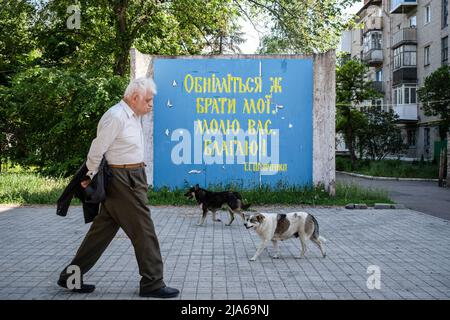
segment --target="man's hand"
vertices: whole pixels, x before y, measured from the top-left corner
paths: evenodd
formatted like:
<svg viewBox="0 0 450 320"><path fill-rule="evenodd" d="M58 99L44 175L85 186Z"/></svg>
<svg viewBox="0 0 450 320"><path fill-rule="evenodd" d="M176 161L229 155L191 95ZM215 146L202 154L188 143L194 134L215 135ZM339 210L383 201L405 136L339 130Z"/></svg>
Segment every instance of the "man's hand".
<svg viewBox="0 0 450 320"><path fill-rule="evenodd" d="M83 180L82 180L80 184L81 184L82 188L86 188L89 184L91 181L92 180L88 177L87 177Z"/></svg>

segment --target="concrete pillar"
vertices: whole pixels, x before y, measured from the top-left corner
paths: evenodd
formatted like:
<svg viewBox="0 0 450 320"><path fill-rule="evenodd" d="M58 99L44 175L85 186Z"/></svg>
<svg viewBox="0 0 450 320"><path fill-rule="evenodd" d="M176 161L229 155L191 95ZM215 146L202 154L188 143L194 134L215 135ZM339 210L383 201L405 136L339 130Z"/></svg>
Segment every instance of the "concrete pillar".
<svg viewBox="0 0 450 320"><path fill-rule="evenodd" d="M335 51L330 51L326 53L314 56L314 87L313 110L313 181L315 185L320 184L324 185L330 195L335 195L335 116L336 112L335 101L336 98L335 93Z"/></svg>
<svg viewBox="0 0 450 320"><path fill-rule="evenodd" d="M142 123L144 134L144 139L146 148L144 155L144 160L147 166L146 168L147 182L149 186L153 186L153 126L153 117L154 115L153 110L142 118ZM142 77L153 77L153 60L151 56L143 54L133 47L130 51L131 75L130 73L131 79Z"/></svg>

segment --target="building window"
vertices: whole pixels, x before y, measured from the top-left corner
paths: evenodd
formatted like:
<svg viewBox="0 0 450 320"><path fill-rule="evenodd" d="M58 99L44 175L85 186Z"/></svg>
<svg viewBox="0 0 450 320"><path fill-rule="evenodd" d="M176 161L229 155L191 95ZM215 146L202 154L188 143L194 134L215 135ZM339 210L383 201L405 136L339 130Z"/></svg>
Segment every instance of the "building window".
<svg viewBox="0 0 450 320"><path fill-rule="evenodd" d="M442 10L441 8L442 14L442 20L441 27L442 29L448 26L448 4L449 4L448 0L442 0L441 5L442 3Z"/></svg>
<svg viewBox="0 0 450 320"><path fill-rule="evenodd" d="M424 46L424 65L427 66L430 64L430 46L426 46L425 48Z"/></svg>
<svg viewBox="0 0 450 320"><path fill-rule="evenodd" d="M448 36L447 36L441 39L441 46L442 50L441 55L442 63L443 65L448 63Z"/></svg>
<svg viewBox="0 0 450 320"><path fill-rule="evenodd" d="M403 67L412 67L416 66L416 53L417 47L414 45L404 45L394 49L394 70Z"/></svg>
<svg viewBox="0 0 450 320"><path fill-rule="evenodd" d="M372 99L371 102L371 107L378 109L378 110L382 110L383 104L383 99Z"/></svg>
<svg viewBox="0 0 450 320"><path fill-rule="evenodd" d="M415 104L417 102L416 97L416 92L417 88L414 86L415 87L410 87L410 102L408 103Z"/></svg>
<svg viewBox="0 0 450 320"><path fill-rule="evenodd" d="M414 15L415 16L411 16L409 19L409 27L414 28L416 27L416 16Z"/></svg>
<svg viewBox="0 0 450 320"><path fill-rule="evenodd" d="M383 110L383 99L381 98L377 98L379 99L366 100L362 101L361 105L360 106L360 111L364 112L368 112L370 110L375 110L373 109L379 110Z"/></svg>
<svg viewBox="0 0 450 320"><path fill-rule="evenodd" d="M416 86L407 85L403 85L398 87L394 88L393 95L394 104L397 105L412 104L416 104Z"/></svg>
<svg viewBox="0 0 450 320"><path fill-rule="evenodd" d="M403 104L402 90L398 88L395 88L393 92L394 92L394 104L397 105Z"/></svg>
<svg viewBox="0 0 450 320"><path fill-rule="evenodd" d="M431 22L431 6L429 5L428 4L425 8L425 24L427 24Z"/></svg>
<svg viewBox="0 0 450 320"><path fill-rule="evenodd" d="M371 50L381 50L382 48L382 33L378 31L371 31L373 32L368 32L364 38L364 52L368 52Z"/></svg>
<svg viewBox="0 0 450 320"><path fill-rule="evenodd" d="M382 69L377 69L375 75L375 81L380 82L382 82L383 81L382 76Z"/></svg>
<svg viewBox="0 0 450 320"><path fill-rule="evenodd" d="M411 130L407 130L407 142L409 147L415 147L416 143L416 131L413 129L409 129Z"/></svg>

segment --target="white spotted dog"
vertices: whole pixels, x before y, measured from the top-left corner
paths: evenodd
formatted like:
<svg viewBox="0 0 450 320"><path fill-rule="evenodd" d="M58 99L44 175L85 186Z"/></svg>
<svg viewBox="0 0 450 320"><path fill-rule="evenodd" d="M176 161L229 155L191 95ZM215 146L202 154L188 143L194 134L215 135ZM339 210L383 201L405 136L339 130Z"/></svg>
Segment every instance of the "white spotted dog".
<svg viewBox="0 0 450 320"><path fill-rule="evenodd" d="M305 212L292 212L287 214L265 213L261 213L246 215L244 224L247 229L253 228L263 241L250 261L255 261L267 245L269 241L272 241L275 251L273 258L275 259L279 258L278 240L284 240L293 237L299 237L302 248L300 258L304 257L306 250L306 240L309 239L319 247L323 257L327 256L326 255L323 244L327 240L319 235L319 226L317 221L314 216Z"/></svg>

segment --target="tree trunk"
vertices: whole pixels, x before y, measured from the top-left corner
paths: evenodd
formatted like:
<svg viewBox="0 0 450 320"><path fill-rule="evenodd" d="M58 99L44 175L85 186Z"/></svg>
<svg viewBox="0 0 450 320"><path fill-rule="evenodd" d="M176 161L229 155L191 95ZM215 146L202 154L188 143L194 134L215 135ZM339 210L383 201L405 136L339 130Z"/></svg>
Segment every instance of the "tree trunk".
<svg viewBox="0 0 450 320"><path fill-rule="evenodd" d="M129 47L128 44L127 33L128 29L126 15L128 4L128 0L123 0L118 2L114 6L114 11L116 15L117 21L116 37L117 45L120 51L117 53L115 61L114 70L114 74L121 76L123 76L125 73L127 65L129 52L131 45Z"/></svg>
<svg viewBox="0 0 450 320"><path fill-rule="evenodd" d="M122 49L125 51L120 52L118 59L117 57L116 59L114 70L114 73L115 75L124 76L127 68L128 62L128 57L130 48L126 49Z"/></svg>
<svg viewBox="0 0 450 320"><path fill-rule="evenodd" d="M354 145L354 140L353 131L351 127L350 126L347 130L348 143L348 148L350 153L351 163L351 170L354 171L356 167L356 155Z"/></svg>

